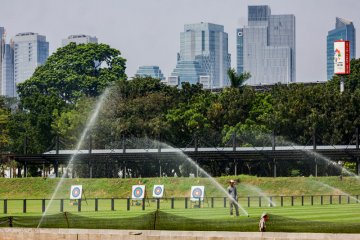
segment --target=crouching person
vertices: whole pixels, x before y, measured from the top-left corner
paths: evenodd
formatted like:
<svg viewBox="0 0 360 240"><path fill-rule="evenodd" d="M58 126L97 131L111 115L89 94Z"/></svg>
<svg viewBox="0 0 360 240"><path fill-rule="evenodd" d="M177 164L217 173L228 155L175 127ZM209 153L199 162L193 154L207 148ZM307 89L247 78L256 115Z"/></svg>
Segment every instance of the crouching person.
<svg viewBox="0 0 360 240"><path fill-rule="evenodd" d="M268 221L269 217L266 213L263 213L260 220L259 225L259 231L261 232L265 232L266 230L266 221Z"/></svg>

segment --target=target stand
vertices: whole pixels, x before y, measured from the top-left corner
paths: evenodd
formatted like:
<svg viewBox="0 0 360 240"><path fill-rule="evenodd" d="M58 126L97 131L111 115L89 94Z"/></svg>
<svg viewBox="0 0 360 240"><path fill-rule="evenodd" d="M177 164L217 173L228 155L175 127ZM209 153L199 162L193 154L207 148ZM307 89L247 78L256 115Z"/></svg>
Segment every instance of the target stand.
<svg viewBox="0 0 360 240"><path fill-rule="evenodd" d="M204 207L205 201L207 204L207 206L209 206L207 197L205 197L205 190L204 186L192 186L191 189L191 194L190 198L191 208L199 208Z"/></svg>
<svg viewBox="0 0 360 240"><path fill-rule="evenodd" d="M80 199L84 199L87 205L88 205L87 199L86 198L85 193L82 187L82 185L73 185L71 186L70 195L70 205L74 205L72 206L78 205L78 200Z"/></svg>
<svg viewBox="0 0 360 240"><path fill-rule="evenodd" d="M145 189L145 185L133 185L132 188L132 195L131 206L140 206L143 204L144 200L148 203L148 206L150 206L150 202L147 196L147 193Z"/></svg>
<svg viewBox="0 0 360 240"><path fill-rule="evenodd" d="M165 190L164 185L154 185L152 199L153 202L157 201L157 199L163 200L167 201L166 193Z"/></svg>

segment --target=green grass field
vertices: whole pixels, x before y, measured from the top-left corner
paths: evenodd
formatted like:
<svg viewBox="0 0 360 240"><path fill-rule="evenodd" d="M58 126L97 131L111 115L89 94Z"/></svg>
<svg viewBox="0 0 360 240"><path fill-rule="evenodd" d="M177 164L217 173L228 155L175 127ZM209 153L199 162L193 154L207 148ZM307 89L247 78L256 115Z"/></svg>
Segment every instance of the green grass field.
<svg viewBox="0 0 360 240"><path fill-rule="evenodd" d="M348 204L346 205L334 205L312 206L261 208L256 207L252 208L246 208L250 216L231 217L226 208L202 208L154 210L150 209L143 211L139 209L128 211L122 210L110 211L71 213L70 212L46 215L40 227L73 228L125 229L188 230L217 231L258 231L257 226L260 216L263 212L267 212L270 216L267 226L267 231L296 232L313 232L336 233L360 233L360 216L359 209L360 205L356 204ZM41 217L40 214L29 213L27 214L17 214L11 215L13 227L37 227ZM6 215L0 215L0 222L5 220L10 216Z"/></svg>
<svg viewBox="0 0 360 240"><path fill-rule="evenodd" d="M49 207L40 227L65 228L141 229L175 230L230 231L258 231L258 222L262 212L267 212L271 216L267 226L267 231L300 232L348 233L360 233L360 205L356 197L360 193L359 180L355 178L345 177L341 180L336 177L306 178L259 178L247 176L236 176L241 179L238 188L240 196L239 202L250 216L230 217L228 206L224 207L224 193L213 186L208 179L200 178L162 178L140 179L146 187L151 189L152 185L161 183L165 185L165 199L159 201L160 210L157 210L157 202L152 200L146 201L144 211L141 205L131 205L127 211L127 199L131 194L131 185L138 183L139 179L66 179L56 198L63 198L63 212L60 212L60 200L54 200L51 205L49 200L45 200L45 206ZM42 214L42 199L49 199L59 179L27 178L29 179L0 179L0 227L6 227L10 225L14 227L38 227ZM189 198L191 185L205 185L206 198L200 209L189 201L185 202L185 197ZM69 196L71 184L82 184L86 193L87 201L82 201L80 213L77 206L70 203ZM226 188L229 176L215 179ZM260 192L272 197L273 205L271 208L267 197L258 198ZM98 198L98 211L95 211L95 198ZM23 213L24 203L26 197L26 213ZM6 198L7 214L3 212ZM113 196L114 211L111 210ZM352 196L344 195L346 192Z"/></svg>

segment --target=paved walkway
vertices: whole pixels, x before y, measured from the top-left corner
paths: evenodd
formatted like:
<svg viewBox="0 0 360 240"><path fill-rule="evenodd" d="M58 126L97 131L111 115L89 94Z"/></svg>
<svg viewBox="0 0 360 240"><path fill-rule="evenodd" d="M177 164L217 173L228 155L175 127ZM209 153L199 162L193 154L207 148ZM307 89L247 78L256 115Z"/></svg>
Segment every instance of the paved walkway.
<svg viewBox="0 0 360 240"><path fill-rule="evenodd" d="M197 231L168 231L146 230L112 230L90 229L45 229L23 228L0 228L0 240L43 240L47 239L62 240L96 240L138 240L142 239L151 240L178 240L182 239L187 240L251 240L277 240L293 240L297 239L316 240L328 240L332 239L351 240L356 240L360 239L360 234L334 234L312 233L294 233L268 232L264 233L256 232L217 232L209 231L205 232Z"/></svg>

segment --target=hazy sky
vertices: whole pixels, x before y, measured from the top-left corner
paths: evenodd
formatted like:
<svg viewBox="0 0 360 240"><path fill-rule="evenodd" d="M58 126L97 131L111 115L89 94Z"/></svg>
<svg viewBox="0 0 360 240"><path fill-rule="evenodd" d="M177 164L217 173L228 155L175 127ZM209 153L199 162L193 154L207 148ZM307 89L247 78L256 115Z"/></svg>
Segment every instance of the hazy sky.
<svg viewBox="0 0 360 240"><path fill-rule="evenodd" d="M129 77L133 76L140 65L159 65L165 76L169 76L176 64L176 56L180 48L180 35L186 23L210 22L223 25L229 36L229 49L232 67L236 68L236 29L247 24L247 5L269 5L273 14L294 14L296 19L296 42L297 82L326 81L326 40L327 32L335 27L335 17L340 17L351 20L358 29L356 38L360 41L360 0L354 0L232 0L100 0L1 0L0 26L6 27L8 41L16 34L22 32L34 32L45 35L50 44L50 53L54 52L61 44L62 39L74 34L85 34L98 37L100 43L105 43L121 51L123 57L127 59L127 73ZM357 57L359 57L359 47L357 47Z"/></svg>

